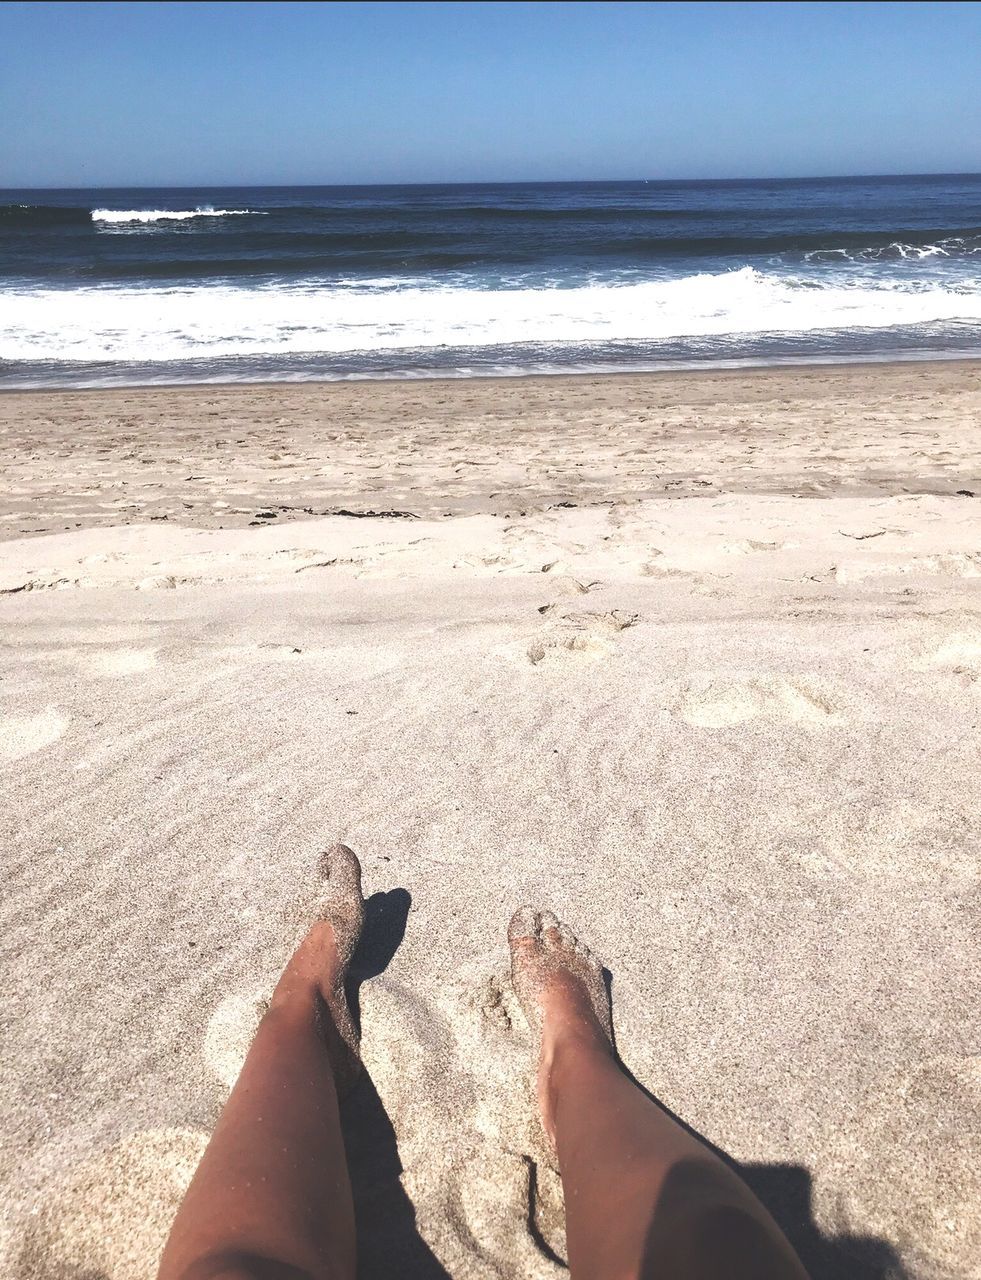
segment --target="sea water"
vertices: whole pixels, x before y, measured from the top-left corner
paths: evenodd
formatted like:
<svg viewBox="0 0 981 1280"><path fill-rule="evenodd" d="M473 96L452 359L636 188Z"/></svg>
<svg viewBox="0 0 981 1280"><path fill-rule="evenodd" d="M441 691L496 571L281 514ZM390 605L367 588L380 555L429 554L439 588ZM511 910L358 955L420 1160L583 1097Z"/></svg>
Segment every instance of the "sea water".
<svg viewBox="0 0 981 1280"><path fill-rule="evenodd" d="M0 191L0 385L27 386L493 374L981 355L981 175L839 179L346 187Z"/></svg>

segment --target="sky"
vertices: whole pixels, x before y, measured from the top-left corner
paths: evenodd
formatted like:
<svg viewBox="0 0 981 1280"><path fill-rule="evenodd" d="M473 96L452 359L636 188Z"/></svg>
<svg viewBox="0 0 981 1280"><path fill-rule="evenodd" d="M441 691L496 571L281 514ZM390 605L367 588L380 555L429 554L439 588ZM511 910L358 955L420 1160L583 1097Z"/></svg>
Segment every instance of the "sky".
<svg viewBox="0 0 981 1280"><path fill-rule="evenodd" d="M821 176L825 175L981 171L981 3L441 3L4 3L0 13L0 186L219 185Z"/></svg>

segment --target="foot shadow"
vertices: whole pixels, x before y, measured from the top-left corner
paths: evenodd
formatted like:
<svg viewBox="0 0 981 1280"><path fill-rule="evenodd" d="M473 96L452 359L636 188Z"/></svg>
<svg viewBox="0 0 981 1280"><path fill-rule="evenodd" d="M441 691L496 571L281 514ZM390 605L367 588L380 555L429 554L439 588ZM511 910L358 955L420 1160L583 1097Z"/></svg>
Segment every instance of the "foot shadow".
<svg viewBox="0 0 981 1280"><path fill-rule="evenodd" d="M403 1168L399 1157L394 1127L374 1084L367 1072L341 1105L341 1119L355 1208L359 1280L389 1280L394 1275L406 1280L449 1280L449 1275L416 1229L415 1210L400 1181ZM383 973L403 940L411 898L404 888L374 894L366 901L364 931L349 972L348 999L354 1020L360 1031L360 987L364 982Z"/></svg>
<svg viewBox="0 0 981 1280"><path fill-rule="evenodd" d="M396 953L405 935L408 914L411 904L411 896L406 889L397 888L389 891L373 893L365 903L364 924L360 941L349 968L346 992L350 1009L359 1033L361 1029L360 1006L360 988L367 981L383 973Z"/></svg>

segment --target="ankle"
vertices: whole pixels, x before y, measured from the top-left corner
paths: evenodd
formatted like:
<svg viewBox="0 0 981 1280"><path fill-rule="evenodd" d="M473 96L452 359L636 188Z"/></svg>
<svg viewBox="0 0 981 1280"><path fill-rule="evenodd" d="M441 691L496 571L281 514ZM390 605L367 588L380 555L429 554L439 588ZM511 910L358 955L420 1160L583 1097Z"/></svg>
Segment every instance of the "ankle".
<svg viewBox="0 0 981 1280"><path fill-rule="evenodd" d="M613 1047L599 1023L594 1019L562 1024L552 1030L546 1027L542 1042L542 1062L548 1066L549 1073L561 1075L570 1069L575 1069L583 1060L596 1058L608 1061L615 1057Z"/></svg>
<svg viewBox="0 0 981 1280"><path fill-rule="evenodd" d="M343 977L343 971L339 958L332 928L328 922L320 921L313 925L295 951L283 973L280 985L289 988L318 987L325 998L336 990Z"/></svg>
<svg viewBox="0 0 981 1280"><path fill-rule="evenodd" d="M560 1026L551 1031L547 1026L543 1034L538 1074L540 1090L545 1089L550 1095L561 1089L570 1076L580 1074L588 1065L605 1064L615 1060L615 1053L609 1040L597 1022L593 1027L584 1021Z"/></svg>
<svg viewBox="0 0 981 1280"><path fill-rule="evenodd" d="M542 1029L542 1050L550 1056L594 1048L608 1054L613 1051L607 1033L599 1020L588 994L581 981L569 975L561 975L560 980L552 986L545 1008Z"/></svg>
<svg viewBox="0 0 981 1280"><path fill-rule="evenodd" d="M603 1033L596 1034L587 1026L564 1027L558 1034L543 1036L537 1076L537 1094L543 1125L551 1141L555 1143L555 1118L559 1109L561 1098L585 1076L607 1070L615 1060L613 1048Z"/></svg>
<svg viewBox="0 0 981 1280"><path fill-rule="evenodd" d="M312 1009L319 997L321 984L317 974L291 962L280 978L269 999L268 1010L272 1012L292 1012L300 1015L303 1011Z"/></svg>

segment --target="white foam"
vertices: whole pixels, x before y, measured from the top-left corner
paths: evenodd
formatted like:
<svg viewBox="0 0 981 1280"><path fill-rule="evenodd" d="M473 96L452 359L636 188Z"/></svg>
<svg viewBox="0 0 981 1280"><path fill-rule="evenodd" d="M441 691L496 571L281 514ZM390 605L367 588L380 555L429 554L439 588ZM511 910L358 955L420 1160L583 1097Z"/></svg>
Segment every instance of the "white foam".
<svg viewBox="0 0 981 1280"><path fill-rule="evenodd" d="M0 361L99 361L170 362L192 358L362 352L445 347L482 347L518 344L649 342L731 335L874 329L942 322L981 321L981 282L960 280L955 287L940 281L819 284L809 280L744 268L737 271L694 275L674 280L621 284L599 283L573 288L482 289L412 283L396 287L368 282L362 284L234 286L215 284L176 287L9 290L0 295Z"/></svg>
<svg viewBox="0 0 981 1280"><path fill-rule="evenodd" d="M896 240L886 245L857 249L831 248L812 250L802 255L807 263L846 262L858 264L897 261L922 261L933 258L969 257L981 254L981 237L973 237L970 241L962 237L946 237L935 244L915 245Z"/></svg>
<svg viewBox="0 0 981 1280"><path fill-rule="evenodd" d="M244 209L215 209L210 206L201 206L192 210L123 210L97 209L92 210L91 217L94 222L113 223L148 223L158 221L182 221L187 219L250 215L264 212Z"/></svg>

